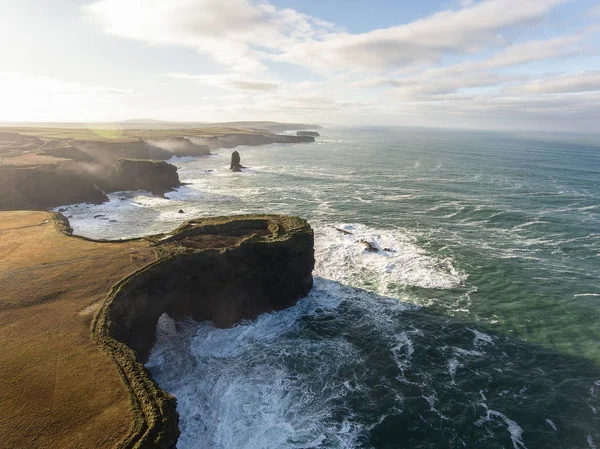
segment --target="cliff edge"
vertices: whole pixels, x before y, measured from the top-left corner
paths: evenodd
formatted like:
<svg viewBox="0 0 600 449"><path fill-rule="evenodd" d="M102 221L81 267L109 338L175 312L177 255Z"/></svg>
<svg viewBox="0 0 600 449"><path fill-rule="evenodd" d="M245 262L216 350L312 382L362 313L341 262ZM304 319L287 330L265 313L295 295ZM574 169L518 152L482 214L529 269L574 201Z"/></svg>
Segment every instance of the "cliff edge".
<svg viewBox="0 0 600 449"><path fill-rule="evenodd" d="M313 233L307 221L298 218L274 215L251 215L191 220L170 233L123 241L96 241L73 236L67 219L58 213L14 211L0 213L0 250L5 256L0 262L0 277L3 287L3 298L0 302L0 330L9 329L2 339L3 350L0 354L0 388L6 393L0 396L0 432L7 447L47 448L51 447L130 448L174 449L179 433L175 399L156 385L143 366L154 343L157 321L164 312L176 319L190 316L200 320L211 320L218 326L229 327L242 319L251 319L266 311L277 310L290 306L311 290L314 260Z"/></svg>

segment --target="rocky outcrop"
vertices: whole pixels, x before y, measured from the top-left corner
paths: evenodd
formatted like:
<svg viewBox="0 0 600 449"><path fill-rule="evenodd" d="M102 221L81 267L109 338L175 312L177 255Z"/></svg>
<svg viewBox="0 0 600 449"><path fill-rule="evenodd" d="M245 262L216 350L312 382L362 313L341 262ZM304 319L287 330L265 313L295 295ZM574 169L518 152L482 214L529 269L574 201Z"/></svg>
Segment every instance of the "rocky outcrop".
<svg viewBox="0 0 600 449"><path fill-rule="evenodd" d="M101 166L110 167L114 165L121 158L136 159L166 160L173 157L173 153L153 145L141 139L137 141L124 142L100 141L74 141L70 144L81 152L85 153L91 159Z"/></svg>
<svg viewBox="0 0 600 449"><path fill-rule="evenodd" d="M75 169L72 165L59 166L24 167L12 166L0 166L0 210L43 210L63 205L84 202L99 204L108 200L107 196L95 183L92 174Z"/></svg>
<svg viewBox="0 0 600 449"><path fill-rule="evenodd" d="M317 137L321 135L318 132L314 131L297 131L296 135L299 136L308 136Z"/></svg>
<svg viewBox="0 0 600 449"><path fill-rule="evenodd" d="M8 166L0 166L0 210L44 210L64 205L84 202L98 204L108 201L107 193L118 191L147 190L156 195L161 195L181 185L175 166L163 161L120 159L109 171L102 167L86 165L70 164L55 166L28 167Z"/></svg>
<svg viewBox="0 0 600 449"><path fill-rule="evenodd" d="M129 159L120 158L117 162L110 170L102 183L104 189L109 192L122 191L145 190L159 196L181 185L177 172L177 167L164 161Z"/></svg>
<svg viewBox="0 0 600 449"><path fill-rule="evenodd" d="M231 157L230 170L236 172L241 172L243 168L247 168L241 165L241 160L240 155L238 151L234 151Z"/></svg>
<svg viewBox="0 0 600 449"><path fill-rule="evenodd" d="M194 138L194 140L205 143L211 149L228 148L232 148L240 146L253 146L276 143L293 143L314 142L314 137L306 136L281 135L275 134L225 134L225 135L201 137Z"/></svg>
<svg viewBox="0 0 600 449"><path fill-rule="evenodd" d="M24 166L0 164L0 210L33 209L42 210L73 203L101 203L108 200L106 193L124 190L147 190L160 195L180 185L175 169L172 165L153 162L144 164L139 160L163 161L175 156L202 156L210 154L210 149L229 148L245 145L251 146L276 143L314 142L314 136L296 136L265 133L242 133L211 136L169 137L164 139L128 141L87 141L67 139L55 139L44 143L37 137L23 136L17 133L0 133L0 146L7 160L14 152L13 147L21 149L30 144L42 154L59 158L46 165L30 165ZM124 163L119 160L138 160L138 162Z"/></svg>
<svg viewBox="0 0 600 449"><path fill-rule="evenodd" d="M210 155L209 147L200 140L194 137L170 137L172 138L157 140L144 140L148 144L170 152L172 156L188 156L193 157Z"/></svg>
<svg viewBox="0 0 600 449"><path fill-rule="evenodd" d="M97 316L93 328L93 337L116 364L131 392L136 421L131 434L122 447L169 449L175 447L178 434L175 399L156 386L142 365L155 342L156 325L160 316L165 312L176 320L190 316L198 320L211 320L216 326L229 327L243 319L253 319L261 313L288 307L309 293L312 287L312 272L314 265L313 233L307 221L295 217L275 216L239 216L196 220L185 223L171 234L154 236L149 238L156 248L158 260L126 278L115 286Z"/></svg>

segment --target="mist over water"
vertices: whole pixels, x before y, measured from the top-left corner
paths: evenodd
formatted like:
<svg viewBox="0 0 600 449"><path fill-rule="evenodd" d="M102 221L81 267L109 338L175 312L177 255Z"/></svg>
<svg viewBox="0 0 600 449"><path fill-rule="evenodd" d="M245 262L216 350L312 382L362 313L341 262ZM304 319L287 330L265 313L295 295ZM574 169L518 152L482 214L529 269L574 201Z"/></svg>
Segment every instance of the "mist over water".
<svg viewBox="0 0 600 449"><path fill-rule="evenodd" d="M296 214L308 219L315 230L316 276L313 292L294 307L223 331L207 323L186 322L177 326L165 317L158 326L158 340L148 366L160 386L177 396L181 422L180 448L341 448L345 447L480 448L592 448L599 444L600 341L600 143L582 137L386 129L326 129L316 143L237 148L248 171L232 174L228 169L231 150L218 150L214 157L172 159L187 184L163 199L136 192L111 195L111 202L99 206L77 205L66 211L76 232L92 237L120 238L169 230L191 217L257 212ZM358 241L364 238L382 251L370 254Z"/></svg>

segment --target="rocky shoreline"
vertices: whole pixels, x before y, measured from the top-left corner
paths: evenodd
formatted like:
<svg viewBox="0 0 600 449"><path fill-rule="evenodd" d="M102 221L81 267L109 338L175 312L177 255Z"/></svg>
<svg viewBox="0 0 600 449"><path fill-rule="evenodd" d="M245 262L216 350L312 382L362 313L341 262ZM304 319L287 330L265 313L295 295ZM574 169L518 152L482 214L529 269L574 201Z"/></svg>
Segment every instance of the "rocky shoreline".
<svg viewBox="0 0 600 449"><path fill-rule="evenodd" d="M155 250L157 260L123 279L114 286L97 314L92 327L92 337L116 366L129 392L134 416L132 431L118 447L169 449L175 447L179 433L175 399L156 385L143 365L155 341L156 325L160 316L165 313L176 319L190 316L198 320L211 320L216 326L229 327L243 319L253 319L262 313L289 307L308 294L312 287L312 272L314 265L314 238L312 229L305 220L294 217L271 215L249 215L194 220L186 222L170 234L162 234L144 238ZM53 216L57 230L70 236L70 228L67 218L56 212Z"/></svg>
<svg viewBox="0 0 600 449"><path fill-rule="evenodd" d="M123 142L71 140L64 142L51 141L45 142L33 161L48 159L53 163L20 165L0 164L0 210L46 210L64 205L83 202L98 204L108 201L107 193L125 190L147 190L156 195L161 195L181 185L174 165L163 162L175 156L209 156L212 149L262 145L276 143L291 143L314 142L314 137L271 134L267 133L232 133L212 136L172 137L157 139L141 139ZM14 133L16 137L11 137L5 132L7 138L27 140L28 136L24 136ZM31 141L37 145L41 142Z"/></svg>
<svg viewBox="0 0 600 449"><path fill-rule="evenodd" d="M301 218L276 215L249 215L190 220L170 233L119 241L94 240L74 235L68 219L59 212L39 212L63 205L84 202L103 203L109 192L144 189L158 196L180 185L176 167L164 161L174 156L208 156L211 149L274 143L313 142L315 137L249 133L223 133L219 135L128 140L117 142L33 137L16 133L1 134L0 162L0 245L8 271L2 273L4 299L0 312L0 319L11 321L12 330L0 357L2 372L0 383L7 396L0 399L4 413L0 427L11 447L98 447L174 449L179 435L176 399L158 387L144 366L155 341L157 321L163 313L177 320L187 317L212 321L216 326L227 327L260 314L289 307L311 291L314 262L314 236L310 225Z"/></svg>

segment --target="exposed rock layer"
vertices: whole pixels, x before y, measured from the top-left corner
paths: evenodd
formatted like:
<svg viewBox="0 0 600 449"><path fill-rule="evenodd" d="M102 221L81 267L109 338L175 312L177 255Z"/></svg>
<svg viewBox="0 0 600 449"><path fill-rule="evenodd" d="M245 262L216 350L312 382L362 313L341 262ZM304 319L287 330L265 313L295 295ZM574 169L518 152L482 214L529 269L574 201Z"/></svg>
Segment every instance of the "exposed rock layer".
<svg viewBox="0 0 600 449"><path fill-rule="evenodd" d="M156 195L162 195L167 192L180 185L179 178L177 172L177 167L164 161L143 160L131 159L119 159L102 182L103 189L110 192L119 191L147 190Z"/></svg>
<svg viewBox="0 0 600 449"><path fill-rule="evenodd" d="M242 145L256 145L280 143L314 142L314 137L268 134L225 134L216 136L174 137L153 140L121 141L100 141L60 140L61 145L52 145L52 141L46 142L41 153L58 158L61 164L17 166L0 163L0 210L48 209L67 204L86 202L97 204L107 201L107 193L122 190L148 190L156 194L162 194L180 185L176 173L172 173L169 165L147 165L129 162L124 165L119 159L167 160L174 156L202 156L210 154L210 149L236 147ZM15 133L0 133L8 149L14 140L14 145L40 145L40 139ZM125 171L136 175L132 177L118 176Z"/></svg>
<svg viewBox="0 0 600 449"><path fill-rule="evenodd" d="M321 135L318 132L314 131L297 131L296 135L299 136L308 136L317 137Z"/></svg>
<svg viewBox="0 0 600 449"><path fill-rule="evenodd" d="M93 336L117 365L128 383L137 412L134 430L124 447L148 447L164 449L175 447L178 434L175 399L158 388L149 377L142 364L154 344L156 324L164 312L177 319L190 316L198 320L212 320L217 326L228 327L243 319L251 319L266 311L278 310L292 305L299 299L307 295L312 287L312 272L314 265L313 232L306 221L295 217L275 216L238 216L195 220L181 226L171 235L149 237L156 247L158 260L120 282L113 290L97 316L93 329Z"/></svg>

